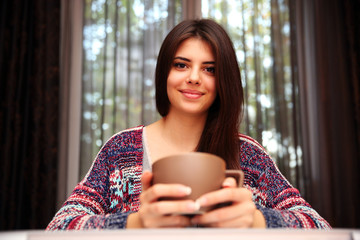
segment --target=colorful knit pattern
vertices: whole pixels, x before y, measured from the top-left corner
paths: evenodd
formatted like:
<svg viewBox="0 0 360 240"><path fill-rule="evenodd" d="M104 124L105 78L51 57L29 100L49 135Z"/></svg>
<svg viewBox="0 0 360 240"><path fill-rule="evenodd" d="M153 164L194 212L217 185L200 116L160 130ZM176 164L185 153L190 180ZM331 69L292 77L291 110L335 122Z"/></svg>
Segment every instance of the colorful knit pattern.
<svg viewBox="0 0 360 240"><path fill-rule="evenodd" d="M85 229L118 229L126 227L127 218L130 213L138 211L139 207L139 196L141 192L141 182L143 150L142 139L143 126L134 128L123 131L115 135L102 147L85 178L76 186L73 192L49 224L46 230ZM247 136L240 134L240 161L241 167L245 174L244 186L253 192L253 199L258 209L263 213L268 228L280 227L295 228L320 228L327 229L331 227L300 195L297 189L293 188L289 182L284 178L277 168L274 162L259 143Z"/></svg>

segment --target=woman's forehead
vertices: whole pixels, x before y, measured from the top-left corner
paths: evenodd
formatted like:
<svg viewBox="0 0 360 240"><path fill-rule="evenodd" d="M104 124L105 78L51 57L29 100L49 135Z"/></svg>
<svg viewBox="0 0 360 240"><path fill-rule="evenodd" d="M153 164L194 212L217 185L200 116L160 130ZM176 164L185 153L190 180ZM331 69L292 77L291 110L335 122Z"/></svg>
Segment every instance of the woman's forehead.
<svg viewBox="0 0 360 240"><path fill-rule="evenodd" d="M175 53L175 54L174 58L178 57L189 58L189 57L194 58L202 58L204 62L205 61L214 62L215 58L213 53L212 48L208 42L202 39L198 38L191 38L184 40L178 47Z"/></svg>

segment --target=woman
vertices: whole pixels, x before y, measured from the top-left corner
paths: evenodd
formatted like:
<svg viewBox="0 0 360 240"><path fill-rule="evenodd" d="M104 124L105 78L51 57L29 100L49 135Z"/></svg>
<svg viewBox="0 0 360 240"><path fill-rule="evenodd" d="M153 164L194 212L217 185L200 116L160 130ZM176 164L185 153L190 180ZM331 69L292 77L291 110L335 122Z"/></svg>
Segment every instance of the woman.
<svg viewBox="0 0 360 240"><path fill-rule="evenodd" d="M156 104L162 119L146 127L141 126L123 131L115 135L102 147L85 179L78 184L72 194L46 229L132 228L173 227L185 227L197 225L208 227L236 227L240 228L259 227L330 228L329 224L313 210L310 206L279 172L274 162L261 146L254 140L238 133L243 103L243 90L241 84L239 69L231 40L221 26L211 20L188 20L177 25L166 37L160 50L156 70ZM222 189L202 196L196 201L187 200L179 201L157 201L158 198L166 196L179 197L190 194L191 190L187 186L171 184L159 184L151 185L151 164L164 156L192 151L207 152L221 156L226 162L228 168L241 168L245 174L244 188L237 188L235 182L231 177L224 180ZM231 205L191 218L173 213L181 211L191 213L203 206L211 205L231 201Z"/></svg>

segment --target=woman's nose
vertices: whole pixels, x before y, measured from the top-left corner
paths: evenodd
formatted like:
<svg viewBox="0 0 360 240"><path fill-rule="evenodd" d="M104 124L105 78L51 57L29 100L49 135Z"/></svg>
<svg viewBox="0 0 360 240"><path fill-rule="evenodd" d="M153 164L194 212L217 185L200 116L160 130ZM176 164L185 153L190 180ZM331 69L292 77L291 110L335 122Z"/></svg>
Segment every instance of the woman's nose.
<svg viewBox="0 0 360 240"><path fill-rule="evenodd" d="M187 83L195 84L199 84L201 83L200 78L199 70L195 69L192 69L192 72L191 70L190 75L187 80Z"/></svg>

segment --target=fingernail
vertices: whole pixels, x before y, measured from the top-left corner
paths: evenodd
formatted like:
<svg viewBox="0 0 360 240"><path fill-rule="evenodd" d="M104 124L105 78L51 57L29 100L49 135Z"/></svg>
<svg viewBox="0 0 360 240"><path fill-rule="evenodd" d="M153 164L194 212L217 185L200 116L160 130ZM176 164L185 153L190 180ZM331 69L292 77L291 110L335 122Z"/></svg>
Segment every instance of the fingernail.
<svg viewBox="0 0 360 240"><path fill-rule="evenodd" d="M186 195L190 195L192 191L193 190L189 187L183 187L182 189L182 193L183 191Z"/></svg>
<svg viewBox="0 0 360 240"><path fill-rule="evenodd" d="M188 210L193 211L195 211L199 210L200 206L195 202L190 202L187 204Z"/></svg>
<svg viewBox="0 0 360 240"><path fill-rule="evenodd" d="M198 211L199 210L201 206L199 202L197 201L195 201L194 206L194 211Z"/></svg>
<svg viewBox="0 0 360 240"><path fill-rule="evenodd" d="M196 200L196 203L200 206L202 206L206 204L206 199L204 198L200 198Z"/></svg>
<svg viewBox="0 0 360 240"><path fill-rule="evenodd" d="M228 188L232 186L232 185L231 181L226 181L226 179L222 186L224 188Z"/></svg>

